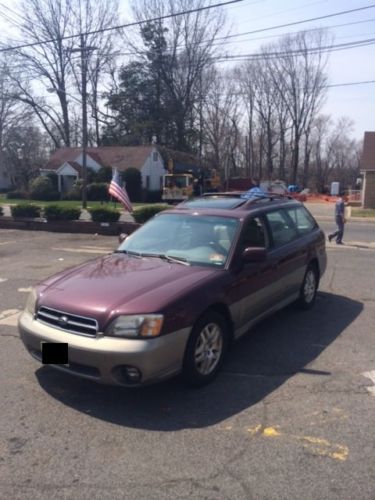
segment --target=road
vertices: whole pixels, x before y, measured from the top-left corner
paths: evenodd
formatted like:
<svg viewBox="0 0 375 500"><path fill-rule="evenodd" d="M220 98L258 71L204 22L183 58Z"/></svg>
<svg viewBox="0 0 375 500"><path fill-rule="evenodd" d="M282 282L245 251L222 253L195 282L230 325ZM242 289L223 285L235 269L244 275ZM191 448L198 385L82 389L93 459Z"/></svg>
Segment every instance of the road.
<svg viewBox="0 0 375 500"><path fill-rule="evenodd" d="M290 307L261 323L233 348L221 374L213 384L197 391L186 388L178 378L162 384L135 390L97 385L42 367L28 355L18 337L15 320L25 302L28 288L51 273L109 251L118 246L115 237L70 235L7 230L0 230L0 353L1 367L0 402L0 489L2 498L21 499L166 499L276 499L350 499L373 500L375 489L375 435L373 431L375 408L375 250L348 246L344 248L328 245L328 265L314 309L304 313ZM348 226L348 238L365 238L372 233L370 227Z"/></svg>

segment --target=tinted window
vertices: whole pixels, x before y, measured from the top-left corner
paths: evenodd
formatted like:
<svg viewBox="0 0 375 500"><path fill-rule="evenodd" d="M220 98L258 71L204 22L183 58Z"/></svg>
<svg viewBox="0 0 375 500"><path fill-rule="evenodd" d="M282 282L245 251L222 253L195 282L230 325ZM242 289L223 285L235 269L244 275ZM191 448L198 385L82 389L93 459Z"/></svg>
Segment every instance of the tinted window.
<svg viewBox="0 0 375 500"><path fill-rule="evenodd" d="M272 212L266 213L266 216L271 232L274 246L278 247L290 242L297 237L298 233L296 228L293 223L293 222L283 210L278 210Z"/></svg>
<svg viewBox="0 0 375 500"><path fill-rule="evenodd" d="M267 236L264 226L260 218L257 217L252 219L246 223L241 236L241 244L242 248L251 247L268 247Z"/></svg>
<svg viewBox="0 0 375 500"><path fill-rule="evenodd" d="M300 206L301 207L292 207L286 210L289 216L290 216L297 228L299 233L304 234L310 232L315 226L315 221L309 213L304 207Z"/></svg>

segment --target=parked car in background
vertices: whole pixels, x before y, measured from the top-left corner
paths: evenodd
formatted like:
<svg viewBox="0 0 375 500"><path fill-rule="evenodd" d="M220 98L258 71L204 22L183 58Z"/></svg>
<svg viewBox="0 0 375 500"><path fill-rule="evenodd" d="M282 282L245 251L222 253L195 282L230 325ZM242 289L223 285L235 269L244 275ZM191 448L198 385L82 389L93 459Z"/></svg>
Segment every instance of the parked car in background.
<svg viewBox="0 0 375 500"><path fill-rule="evenodd" d="M185 380L194 385L205 385L216 376L222 366L229 344L245 334L254 324L288 304L295 302L306 310L314 304L320 278L326 269L326 255L324 234L310 213L301 203L279 195L271 195L248 200L232 194L216 194L190 200L160 213L123 241L114 253L59 273L41 283L30 293L26 308L19 318L19 331L25 347L36 360L48 363L50 349L67 353L65 359L51 365L57 369L91 380L105 383L132 386L154 382L182 373Z"/></svg>

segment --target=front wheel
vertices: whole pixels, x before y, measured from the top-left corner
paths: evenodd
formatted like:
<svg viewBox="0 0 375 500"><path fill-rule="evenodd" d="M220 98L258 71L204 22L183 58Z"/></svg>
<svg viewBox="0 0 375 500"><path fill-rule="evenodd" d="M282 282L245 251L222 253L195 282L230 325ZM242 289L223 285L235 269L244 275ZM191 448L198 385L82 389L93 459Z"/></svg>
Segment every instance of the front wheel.
<svg viewBox="0 0 375 500"><path fill-rule="evenodd" d="M220 369L224 359L228 344L228 327L224 317L217 312L213 311L207 313L197 321L193 328L186 348L183 367L183 377L188 384L195 386L202 386L210 382L214 379Z"/></svg>
<svg viewBox="0 0 375 500"><path fill-rule="evenodd" d="M315 301L317 291L318 287L318 273L315 265L310 264L307 268L300 291L300 294L297 303L298 306L303 309L308 309L312 307Z"/></svg>

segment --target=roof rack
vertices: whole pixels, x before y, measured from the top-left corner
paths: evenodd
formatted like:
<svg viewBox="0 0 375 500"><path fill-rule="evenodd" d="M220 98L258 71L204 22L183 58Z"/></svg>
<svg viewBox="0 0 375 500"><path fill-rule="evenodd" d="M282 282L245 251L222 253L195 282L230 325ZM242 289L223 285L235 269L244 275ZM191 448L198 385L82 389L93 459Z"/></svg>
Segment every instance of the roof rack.
<svg viewBox="0 0 375 500"><path fill-rule="evenodd" d="M257 195L247 199L245 199L245 202L244 206L250 206L260 202L279 200L286 199L293 199L293 197L285 194L277 193L266 193L268 194L261 195Z"/></svg>

